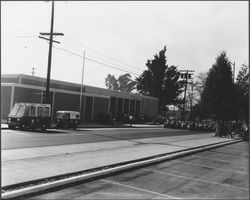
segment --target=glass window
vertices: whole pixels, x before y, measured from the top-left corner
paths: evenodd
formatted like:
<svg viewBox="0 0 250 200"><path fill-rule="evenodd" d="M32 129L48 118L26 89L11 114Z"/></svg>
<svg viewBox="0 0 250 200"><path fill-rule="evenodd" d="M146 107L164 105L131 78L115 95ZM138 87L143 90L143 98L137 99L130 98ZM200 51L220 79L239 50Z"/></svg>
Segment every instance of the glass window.
<svg viewBox="0 0 250 200"><path fill-rule="evenodd" d="M70 113L66 113L66 119L70 119Z"/></svg>
<svg viewBox="0 0 250 200"><path fill-rule="evenodd" d="M37 116L42 116L43 114L43 107L38 107L37 114Z"/></svg>
<svg viewBox="0 0 250 200"><path fill-rule="evenodd" d="M49 116L49 108L48 107L44 107L44 115L42 116L47 116L45 117Z"/></svg>
<svg viewBox="0 0 250 200"><path fill-rule="evenodd" d="M35 116L36 114L36 107L34 106L30 106L30 114L31 116Z"/></svg>
<svg viewBox="0 0 250 200"><path fill-rule="evenodd" d="M29 116L29 110L30 110L28 106L24 114L24 116Z"/></svg>
<svg viewBox="0 0 250 200"><path fill-rule="evenodd" d="M56 113L56 118L61 119L65 118L64 117L64 114L62 113Z"/></svg>

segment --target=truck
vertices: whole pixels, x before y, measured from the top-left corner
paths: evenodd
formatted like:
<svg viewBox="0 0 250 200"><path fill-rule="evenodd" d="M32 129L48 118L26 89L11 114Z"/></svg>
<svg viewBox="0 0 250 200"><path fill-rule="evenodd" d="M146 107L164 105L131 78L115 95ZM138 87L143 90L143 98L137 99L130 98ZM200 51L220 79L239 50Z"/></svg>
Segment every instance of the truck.
<svg viewBox="0 0 250 200"><path fill-rule="evenodd" d="M7 122L9 129L14 129L16 128L33 130L38 129L42 129L40 130L44 131L49 128L50 128L51 118L51 106L50 104L46 104L30 103L20 102L22 103L15 103L15 104L10 113L8 116Z"/></svg>

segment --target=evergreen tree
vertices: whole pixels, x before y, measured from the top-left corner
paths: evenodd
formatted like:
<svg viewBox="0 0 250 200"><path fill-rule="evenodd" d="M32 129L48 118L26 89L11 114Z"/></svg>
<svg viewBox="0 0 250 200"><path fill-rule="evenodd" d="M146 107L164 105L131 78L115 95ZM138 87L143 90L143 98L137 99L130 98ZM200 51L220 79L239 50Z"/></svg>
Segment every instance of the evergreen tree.
<svg viewBox="0 0 250 200"><path fill-rule="evenodd" d="M224 134L223 130L223 124L225 120L231 120L235 118L236 114L236 92L233 81L232 75L231 64L226 55L226 52L222 51L216 59L215 63L209 71L208 76L206 80L205 86L201 96L201 104L207 116L205 117L214 118L223 123L219 124L222 126L221 131L218 135Z"/></svg>
<svg viewBox="0 0 250 200"><path fill-rule="evenodd" d="M238 100L238 115L239 119L247 121L249 120L249 82L249 67L245 65L243 65L240 70L237 77L236 82L236 84L238 95L237 94Z"/></svg>
<svg viewBox="0 0 250 200"><path fill-rule="evenodd" d="M137 83L137 90L142 94L151 96L159 98L159 111L164 109L166 104L167 105L178 103L180 102L180 94L182 91L183 83L178 80L180 74L176 66L172 66L168 67L167 60L165 55L166 51L166 45L158 54L154 55L154 59L147 61L146 65L148 69L143 72L141 76L136 79Z"/></svg>

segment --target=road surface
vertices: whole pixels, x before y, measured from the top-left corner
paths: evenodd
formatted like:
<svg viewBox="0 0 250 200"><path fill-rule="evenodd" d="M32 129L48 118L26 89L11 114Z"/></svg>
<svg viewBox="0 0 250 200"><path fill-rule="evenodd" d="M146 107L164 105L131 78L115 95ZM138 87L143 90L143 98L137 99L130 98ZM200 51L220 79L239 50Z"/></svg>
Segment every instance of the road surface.
<svg viewBox="0 0 250 200"><path fill-rule="evenodd" d="M171 129L161 128L117 128L95 129L86 129L82 128L77 130L59 130L51 129L44 133L38 131L34 132L15 130L1 130L1 146L3 150L14 149L26 148L37 147L49 146L69 144L90 143L95 142L99 142L121 140L129 140L147 138L159 137L195 134L208 134L205 132L192 131L184 130Z"/></svg>
<svg viewBox="0 0 250 200"><path fill-rule="evenodd" d="M95 180L87 181L61 188L51 190L46 193L25 197L25 199L48 199L52 200L57 199L141 199L226 199L249 199L249 182L248 159L248 142L242 142L233 144L202 152L167 161L133 170L128 171L100 178Z"/></svg>

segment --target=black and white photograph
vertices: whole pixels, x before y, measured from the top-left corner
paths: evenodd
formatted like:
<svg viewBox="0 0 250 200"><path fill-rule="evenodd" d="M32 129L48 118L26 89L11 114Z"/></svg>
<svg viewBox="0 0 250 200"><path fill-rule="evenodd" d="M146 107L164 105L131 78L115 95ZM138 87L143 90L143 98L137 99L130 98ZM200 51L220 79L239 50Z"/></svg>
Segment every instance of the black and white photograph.
<svg viewBox="0 0 250 200"><path fill-rule="evenodd" d="M1 200L98 200L163 199L212 200L249 199L249 26L249 1L1 1Z"/></svg>

